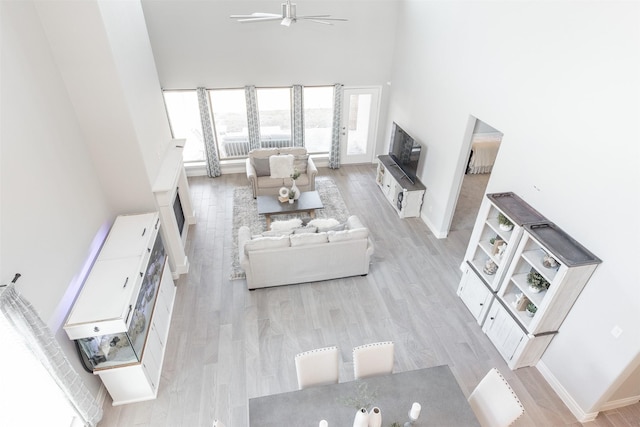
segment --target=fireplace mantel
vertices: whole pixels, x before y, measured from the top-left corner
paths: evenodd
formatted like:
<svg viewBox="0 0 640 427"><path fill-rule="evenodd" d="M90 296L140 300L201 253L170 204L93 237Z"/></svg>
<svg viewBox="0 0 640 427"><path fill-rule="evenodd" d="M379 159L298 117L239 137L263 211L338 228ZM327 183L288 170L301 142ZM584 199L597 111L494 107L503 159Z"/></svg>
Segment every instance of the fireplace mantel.
<svg viewBox="0 0 640 427"><path fill-rule="evenodd" d="M161 230L169 260L169 265L174 279L188 272L189 262L185 252L185 246L189 225L196 223L190 195L188 183L183 163L182 153L185 140L181 139L172 140L171 146L167 149L152 189L162 224ZM178 196L185 221L182 232L180 232L173 204Z"/></svg>

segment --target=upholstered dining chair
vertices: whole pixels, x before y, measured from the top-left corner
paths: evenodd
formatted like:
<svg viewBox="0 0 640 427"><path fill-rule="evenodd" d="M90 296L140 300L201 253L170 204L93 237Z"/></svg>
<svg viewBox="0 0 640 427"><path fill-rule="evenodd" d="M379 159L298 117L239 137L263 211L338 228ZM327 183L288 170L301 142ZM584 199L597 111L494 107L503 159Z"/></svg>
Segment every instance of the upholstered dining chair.
<svg viewBox="0 0 640 427"><path fill-rule="evenodd" d="M335 345L330 347L322 348L300 353L295 356L295 363L299 388L301 390L310 386L339 383L339 352Z"/></svg>
<svg viewBox="0 0 640 427"><path fill-rule="evenodd" d="M519 399L506 380L497 368L492 368L480 382L468 398L469 403L480 423L484 427L505 427L509 426L524 413L524 408Z"/></svg>
<svg viewBox="0 0 640 427"><path fill-rule="evenodd" d="M359 379L379 375L393 373L394 355L394 342L386 341L388 342L380 342L354 347L353 352L354 373L355 379Z"/></svg>

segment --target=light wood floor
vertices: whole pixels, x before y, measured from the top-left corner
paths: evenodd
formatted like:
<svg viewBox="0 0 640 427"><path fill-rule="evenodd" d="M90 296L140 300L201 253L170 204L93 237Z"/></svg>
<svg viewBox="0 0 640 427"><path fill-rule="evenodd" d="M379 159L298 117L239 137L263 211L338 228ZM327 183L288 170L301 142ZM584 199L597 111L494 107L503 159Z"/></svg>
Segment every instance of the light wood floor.
<svg viewBox="0 0 640 427"><path fill-rule="evenodd" d="M399 219L375 184L374 166L344 166L338 170L321 169L320 173L334 177L351 213L357 214L370 229L377 247L369 276L248 291L244 280L230 281L233 187L247 185L245 174L227 175L214 179L202 177L189 179L198 223L190 228L187 251L190 262L190 274L180 277L158 397L152 401L114 407L107 396L101 427L116 426L210 426L217 417L229 427L248 427L248 398L298 389L293 358L297 352L335 344L341 349L341 381L353 380L351 350L355 345L391 339L396 343L396 372L445 364L450 366L466 396L492 366L500 369L523 402L526 413L515 426L575 426L580 425L534 367L511 372L455 293L461 273L459 268L471 231L470 227L456 227L446 239L436 239L420 219ZM601 414L589 427L640 426L640 404ZM457 218L455 224L474 223Z"/></svg>

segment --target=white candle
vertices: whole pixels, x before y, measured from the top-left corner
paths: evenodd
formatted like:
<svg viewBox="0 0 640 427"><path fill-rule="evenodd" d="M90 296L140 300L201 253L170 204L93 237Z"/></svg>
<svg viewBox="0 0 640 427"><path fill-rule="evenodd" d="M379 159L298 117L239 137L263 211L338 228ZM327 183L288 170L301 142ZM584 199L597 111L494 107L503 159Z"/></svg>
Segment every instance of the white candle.
<svg viewBox="0 0 640 427"><path fill-rule="evenodd" d="M325 420L321 420L319 424L319 427L328 427L328 422Z"/></svg>
<svg viewBox="0 0 640 427"><path fill-rule="evenodd" d="M419 403L415 402L412 405L412 406L409 413L409 417L413 420L417 420L420 414L421 409L421 405Z"/></svg>

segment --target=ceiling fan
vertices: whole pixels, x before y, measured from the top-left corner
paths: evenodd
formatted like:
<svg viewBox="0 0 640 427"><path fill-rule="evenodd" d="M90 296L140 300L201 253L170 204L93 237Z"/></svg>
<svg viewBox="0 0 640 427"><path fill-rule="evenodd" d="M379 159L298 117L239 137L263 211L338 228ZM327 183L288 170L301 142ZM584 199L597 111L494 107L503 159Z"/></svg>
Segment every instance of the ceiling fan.
<svg viewBox="0 0 640 427"><path fill-rule="evenodd" d="M330 15L320 15L298 16L296 14L296 4L291 2L290 0L286 0L286 2L281 4L282 10L281 14L257 12L247 15L231 15L229 18L236 19L241 23L269 21L281 21L280 24L287 27L299 20L304 20L329 25L333 25L332 21L347 21L347 19L339 18L331 18Z"/></svg>

